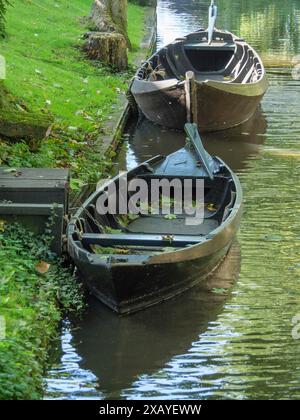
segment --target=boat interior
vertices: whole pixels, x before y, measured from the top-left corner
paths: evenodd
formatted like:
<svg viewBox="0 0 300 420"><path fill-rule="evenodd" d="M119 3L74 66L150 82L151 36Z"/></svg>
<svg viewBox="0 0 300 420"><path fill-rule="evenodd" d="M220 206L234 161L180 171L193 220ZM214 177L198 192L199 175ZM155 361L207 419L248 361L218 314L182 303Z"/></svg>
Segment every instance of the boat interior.
<svg viewBox="0 0 300 420"><path fill-rule="evenodd" d="M166 157L158 157L140 166L130 174L128 180L133 179L143 180L148 184L149 195L137 204L140 214L121 214L118 203L116 209L116 214L99 212L99 198L104 207L108 206L109 198L114 198L113 202L120 203L125 201L129 202L134 193L126 193L126 197L122 197L119 192L120 178L116 178L114 192L111 193L108 187L98 192L92 202L83 209L82 218L78 219L73 239L79 244L90 252L105 254L149 254L149 252L165 252L165 249L181 248L197 244L206 239L206 236L219 227L228 217L235 203L236 194L235 185L226 167L218 159L214 158L215 168L218 173L212 181L197 161L196 155L184 149ZM197 190L198 186L196 178L204 180L204 204L202 199L202 208L204 212L204 219L197 225L185 222L197 204L198 197ZM192 194L190 201L192 208L182 208L182 199L180 208L174 197L184 196L184 181L190 178L192 187ZM159 188L155 201L151 192L153 179L157 180L166 179L172 181L176 180L174 186L165 191L164 187ZM105 196L105 200L100 199Z"/></svg>
<svg viewBox="0 0 300 420"><path fill-rule="evenodd" d="M185 80L187 71L193 71L197 81L202 82L209 80L231 83L238 83L243 84L256 82L260 80L263 74L263 68L259 58L251 47L241 39L234 38L233 35L227 32L214 32L213 40L211 44L208 43L208 33L205 31L200 31L177 40L160 50L145 63L138 74L138 79L154 82L170 80L170 79Z"/></svg>

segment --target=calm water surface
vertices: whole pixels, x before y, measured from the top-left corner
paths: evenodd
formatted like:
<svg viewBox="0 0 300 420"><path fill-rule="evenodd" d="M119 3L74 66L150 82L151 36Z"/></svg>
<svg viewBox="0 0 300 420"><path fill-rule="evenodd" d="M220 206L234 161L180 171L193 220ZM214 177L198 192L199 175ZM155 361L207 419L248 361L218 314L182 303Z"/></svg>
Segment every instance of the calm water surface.
<svg viewBox="0 0 300 420"><path fill-rule="evenodd" d="M242 36L261 53L268 67L270 87L257 115L245 125L226 132L203 136L208 151L219 155L239 173L245 193L245 213L238 241L216 274L205 284L172 301L121 320L92 299L85 318L73 328L65 320L60 341L55 350L53 366L46 379L48 384L46 398L73 399L89 398L96 399L121 398L127 399L152 398L162 399L281 398L300 398L300 341L292 337L292 320L300 311L300 231L299 227L300 171L300 80L293 80L292 68L300 59L300 2L296 0L254 0L246 2L237 0L224 0L219 2L218 27L228 29ZM169 153L184 145L184 134L155 127L144 120L137 127L134 121L129 128L119 160L119 168L130 168L153 155ZM162 45L193 30L206 25L208 1L183 0L177 1L160 0L158 7L158 44ZM220 289L229 289L226 294L220 294Z"/></svg>

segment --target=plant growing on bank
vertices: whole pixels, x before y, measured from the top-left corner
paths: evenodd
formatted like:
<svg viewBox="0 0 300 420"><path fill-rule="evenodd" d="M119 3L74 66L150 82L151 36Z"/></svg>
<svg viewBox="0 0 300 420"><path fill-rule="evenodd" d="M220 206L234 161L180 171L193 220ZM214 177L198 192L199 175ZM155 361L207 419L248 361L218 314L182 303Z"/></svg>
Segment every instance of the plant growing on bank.
<svg viewBox="0 0 300 420"><path fill-rule="evenodd" d="M44 369L47 362L47 350L50 343L57 335L57 326L64 311L76 314L80 313L84 307L81 288L68 268L62 268L60 260L50 252L48 246L49 238L45 235L38 238L24 228L16 224L8 225L1 221L0 228L0 315L6 324L6 335L4 340L0 340L0 399L34 399L41 398L43 394L43 379Z"/></svg>

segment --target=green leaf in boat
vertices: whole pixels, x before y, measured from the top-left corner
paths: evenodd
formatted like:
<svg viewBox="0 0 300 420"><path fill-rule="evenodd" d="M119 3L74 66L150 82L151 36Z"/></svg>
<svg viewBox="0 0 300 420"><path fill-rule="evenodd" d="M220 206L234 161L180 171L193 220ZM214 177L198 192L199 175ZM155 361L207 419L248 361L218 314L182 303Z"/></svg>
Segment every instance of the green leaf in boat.
<svg viewBox="0 0 300 420"><path fill-rule="evenodd" d="M173 220L177 219L177 216L174 214L168 214L163 217L167 220Z"/></svg>
<svg viewBox="0 0 300 420"><path fill-rule="evenodd" d="M221 288L215 288L211 290L212 293L221 295L221 294L223 295L227 293L228 291L227 289Z"/></svg>
<svg viewBox="0 0 300 420"><path fill-rule="evenodd" d="M123 232L122 230L118 229L114 229L110 227L106 226L104 229L105 233L108 234L122 234Z"/></svg>

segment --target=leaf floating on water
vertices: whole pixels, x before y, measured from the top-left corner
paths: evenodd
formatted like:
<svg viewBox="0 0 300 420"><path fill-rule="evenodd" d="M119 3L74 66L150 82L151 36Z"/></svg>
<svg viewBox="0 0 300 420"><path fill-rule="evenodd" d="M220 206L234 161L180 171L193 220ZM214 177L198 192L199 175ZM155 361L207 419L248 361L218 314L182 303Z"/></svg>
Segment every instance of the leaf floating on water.
<svg viewBox="0 0 300 420"><path fill-rule="evenodd" d="M50 267L50 264L49 264L44 261L42 261L36 265L35 268L40 274L45 274L49 271Z"/></svg>
<svg viewBox="0 0 300 420"><path fill-rule="evenodd" d="M265 235L264 237L263 235L263 240L267 241L268 242L280 242L284 240L284 238L282 236L278 235Z"/></svg>

